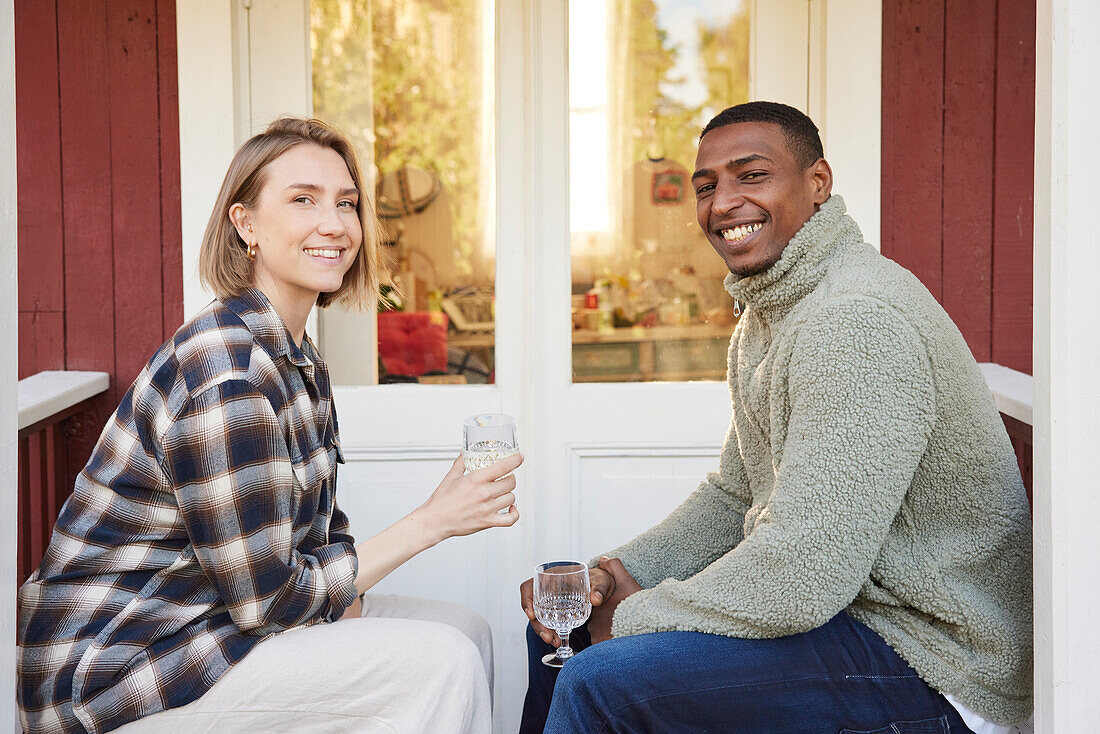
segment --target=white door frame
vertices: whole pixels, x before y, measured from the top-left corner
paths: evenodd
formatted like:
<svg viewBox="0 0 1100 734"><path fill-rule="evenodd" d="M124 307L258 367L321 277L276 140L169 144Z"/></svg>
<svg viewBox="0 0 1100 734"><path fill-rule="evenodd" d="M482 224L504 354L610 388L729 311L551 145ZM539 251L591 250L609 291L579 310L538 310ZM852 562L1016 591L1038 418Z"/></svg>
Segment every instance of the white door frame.
<svg viewBox="0 0 1100 734"><path fill-rule="evenodd" d="M1095 121L1100 112L1100 95L1093 80L1100 65L1100 50L1093 41L1100 32L1100 7L1092 0L1040 0L1037 4L1034 241L1034 507L1035 675L1036 731L1042 734L1084 734L1096 731L1100 716L1100 698L1096 694L1096 682L1100 677L1100 586L1097 582L1097 563L1100 558L1100 484L1100 383L1095 372L1100 360L1100 319L1095 280L1100 268L1100 241L1095 224L1095 173L1100 167L1100 155L1095 144Z"/></svg>
<svg viewBox="0 0 1100 734"><path fill-rule="evenodd" d="M0 573L0 588L8 589L0 606L0 635L8 642L0 646L0 691L10 692L0 698L0 722L18 721L14 692L16 688L16 610L18 514L17 446L18 422L17 376L18 345L0 353L0 514L5 529L0 531L0 556L3 560ZM17 194L14 0L0 0L0 130L6 131L0 137L0 295L0 330L9 345L17 343L18 325L17 279Z"/></svg>
<svg viewBox="0 0 1100 734"><path fill-rule="evenodd" d="M844 197L848 211L859 225L866 240L880 249L881 167L881 54L882 0L810 0L811 71L810 96L806 109L821 130L825 154L834 173L833 191Z"/></svg>
<svg viewBox="0 0 1100 734"><path fill-rule="evenodd" d="M212 296L199 285L197 271L199 246L224 175L239 143L236 127L239 103L236 88L236 16L234 0L177 0L176 11L179 116L182 241L182 262L184 289L184 317L190 319Z"/></svg>

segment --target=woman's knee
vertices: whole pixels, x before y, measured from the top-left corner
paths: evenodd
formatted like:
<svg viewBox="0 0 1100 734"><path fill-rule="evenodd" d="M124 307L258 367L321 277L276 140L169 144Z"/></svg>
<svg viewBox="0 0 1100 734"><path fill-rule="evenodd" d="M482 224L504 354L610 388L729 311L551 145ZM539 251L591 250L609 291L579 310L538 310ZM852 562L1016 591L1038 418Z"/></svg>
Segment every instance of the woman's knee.
<svg viewBox="0 0 1100 734"><path fill-rule="evenodd" d="M436 664L452 668L454 673L464 673L467 669L483 675L483 665L480 649L466 633L450 625L428 622L423 622L424 627L431 629L430 643L423 647L435 660Z"/></svg>
<svg viewBox="0 0 1100 734"><path fill-rule="evenodd" d="M438 611L445 612L440 620L464 637L472 646L478 656L479 664L491 690L494 678L493 644L491 628L482 615L470 608L457 603L439 602L441 606Z"/></svg>
<svg viewBox="0 0 1100 734"><path fill-rule="evenodd" d="M460 604L450 604L448 623L464 633L479 649L486 650L491 654L492 648L492 634L490 626L486 619L475 610Z"/></svg>
<svg viewBox="0 0 1100 734"><path fill-rule="evenodd" d="M492 634L488 623L482 615L464 605L452 602L395 595L377 594L366 594L364 601L364 617L375 617L422 620L442 623L458 629L470 639L483 653L484 657L491 659L492 653Z"/></svg>

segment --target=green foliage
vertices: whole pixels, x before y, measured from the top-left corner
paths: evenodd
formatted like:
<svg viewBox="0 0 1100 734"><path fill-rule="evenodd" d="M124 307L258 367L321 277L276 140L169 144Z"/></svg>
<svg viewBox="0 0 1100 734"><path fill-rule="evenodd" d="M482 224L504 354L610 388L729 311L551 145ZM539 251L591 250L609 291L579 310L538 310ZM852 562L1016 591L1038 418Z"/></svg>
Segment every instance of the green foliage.
<svg viewBox="0 0 1100 734"><path fill-rule="evenodd" d="M408 165L435 172L449 192L455 247L469 260L485 232L484 217L491 192L481 190L482 86L480 19L477 0L311 0L311 12L315 114L349 134L367 161L372 161L380 176ZM483 118L493 119L490 110Z"/></svg>
<svg viewBox="0 0 1100 734"><path fill-rule="evenodd" d="M643 158L647 153L662 152L664 156L691 166L694 161L698 135L710 117L725 108L748 100L750 16L747 3L743 3L738 11L730 15L728 22L711 25L701 24L697 29L699 51L706 74L707 100L701 105L688 105L676 97L677 87L686 80L674 76L673 71L681 50L672 43L666 30L658 25L659 3L654 0L617 0L616 17L627 21L619 24L621 58L627 59L628 67L621 76L630 86L627 96L628 124L623 132L633 137L633 143L625 148L628 165Z"/></svg>

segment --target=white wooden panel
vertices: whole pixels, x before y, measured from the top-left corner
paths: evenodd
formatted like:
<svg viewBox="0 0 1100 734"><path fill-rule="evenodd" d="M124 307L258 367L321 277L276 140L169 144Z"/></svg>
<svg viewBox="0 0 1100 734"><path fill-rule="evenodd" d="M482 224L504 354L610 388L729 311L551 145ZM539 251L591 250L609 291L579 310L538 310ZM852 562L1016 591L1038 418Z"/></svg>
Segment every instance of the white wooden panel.
<svg viewBox="0 0 1100 734"><path fill-rule="evenodd" d="M808 104L808 67L809 49L807 31L809 24L809 2L805 0L754 0L752 7L752 32L750 58L750 95L751 99L781 102L805 111Z"/></svg>
<svg viewBox="0 0 1100 734"><path fill-rule="evenodd" d="M782 101L806 112L819 127L826 156L834 172L834 192L844 196L849 212L859 224L866 239L878 248L880 235L881 147L881 0L794 0L779 2L759 2L753 7L757 15L753 48L754 98ZM801 42L802 53L795 37L800 31L809 37ZM778 47L774 43L786 43L790 46Z"/></svg>
<svg viewBox="0 0 1100 734"><path fill-rule="evenodd" d="M569 554L583 561L620 545L661 521L693 491L708 471L717 469L720 446L662 447L596 447L572 446L571 451L572 475L571 511L568 516L575 519L575 531Z"/></svg>
<svg viewBox="0 0 1100 734"><path fill-rule="evenodd" d="M521 450L527 461L517 474L517 505L522 517L508 532L492 531L492 562L487 565L485 581L493 605L486 616L493 628L496 669L494 731L499 734L517 731L526 684L526 618L518 607L518 585L531 575L536 527L534 523L537 495L546 484L544 455L544 426L555 421L539 409L537 387L533 375L547 355L534 351L535 337L546 308L552 307L538 299L538 285L544 276L531 258L532 236L543 202L533 197L532 154L532 130L537 124L530 114L533 69L531 17L534 12L532 0L483 0L490 16L496 18L493 65L496 75L496 114L495 127L497 267L496 352L499 409L516 417ZM566 3L539 3L543 6L565 7Z"/></svg>
<svg viewBox="0 0 1100 734"><path fill-rule="evenodd" d="M251 130L246 135L259 133L272 121L282 115L310 115L312 108L312 71L309 44L309 5L301 0L257 0L247 12L247 24L249 68L251 72L247 74L247 98Z"/></svg>
<svg viewBox="0 0 1100 734"><path fill-rule="evenodd" d="M663 443L709 445L724 438L730 422L731 405L726 382L696 382L692 383L657 383L579 384L570 386L565 395L564 409L556 411L567 427L570 442L580 444L606 444L612 442L618 445Z"/></svg>
<svg viewBox="0 0 1100 734"><path fill-rule="evenodd" d="M1034 387L1034 376L994 363L980 363L979 367L994 399L994 403L999 411L1029 425L1033 425Z"/></svg>
<svg viewBox="0 0 1100 734"><path fill-rule="evenodd" d="M264 131L272 121L282 116L310 116L312 112L312 62L310 50L310 25L308 0L244 0L235 10L237 52L234 54L237 146L241 145L251 136ZM318 337L318 309L314 306L307 318L306 331ZM366 336L374 336L374 324L372 320L367 323ZM374 377L374 371L369 367L365 376ZM373 355L373 350L368 348L367 355Z"/></svg>
<svg viewBox="0 0 1100 734"><path fill-rule="evenodd" d="M341 437L345 447L370 449L417 446L453 446L457 450L461 445L461 424L464 417L485 412L506 412L516 417L521 449L530 445L523 421L516 413L517 405L503 402L501 389L493 385L433 385L397 384L366 387L334 387L334 396L338 409Z"/></svg>
<svg viewBox="0 0 1100 734"><path fill-rule="evenodd" d="M881 0L818 0L810 4L817 9L821 25L811 30L811 38L820 38L821 54L812 58L822 64L820 73L811 76L811 86L817 78L821 86L822 106L809 112L821 130L826 157L832 166L835 192L843 196L849 212L860 226L866 241L880 247L881 154Z"/></svg>
<svg viewBox="0 0 1100 734"><path fill-rule="evenodd" d="M178 58L180 160L183 276L184 284L184 316L188 319L210 301L212 295L200 286L197 274L198 253L203 234L223 178L237 146L235 135L235 116L236 108L233 4L227 0L177 0L176 23Z"/></svg>
<svg viewBox="0 0 1100 734"><path fill-rule="evenodd" d="M98 394L106 391L109 387L109 374L104 372L84 371L43 371L19 381L18 390L18 426L21 430L46 419Z"/></svg>
<svg viewBox="0 0 1100 734"><path fill-rule="evenodd" d="M317 343L324 353L333 385L375 385L378 380L377 321L372 311L361 312L344 308L341 304L335 303L320 311L313 309L318 316L318 332L320 339ZM327 345L339 345L339 349L329 349Z"/></svg>
<svg viewBox="0 0 1100 734"><path fill-rule="evenodd" d="M1082 734L1096 731L1100 716L1100 700L1095 691L1100 672L1100 589L1095 582L1097 560L1100 556L1100 492L1096 492L1100 473L1100 386L1095 371L1100 359L1100 322L1097 318L1096 274L1100 268L1100 237L1095 226L1095 172L1100 166L1100 152L1095 143L1095 120L1100 113L1100 90L1094 80L1100 65L1100 6L1093 0L1039 0L1037 5L1036 82L1034 329L1035 338L1034 387L1034 550L1036 673L1036 731L1042 734Z"/></svg>
<svg viewBox="0 0 1100 734"><path fill-rule="evenodd" d="M14 589L17 585L17 428L17 349L6 348L0 356L0 489L0 516L4 519L0 532L0 556L3 560L0 581L8 591L0 608L0 633L7 641L0 649L0 690L9 692L0 699L0 721L17 722L17 711L13 694L16 686L15 667L16 610ZM17 298L17 238L16 205L17 199L14 14L13 0L0 0L0 131L0 211L0 295L0 330L9 340L18 333Z"/></svg>

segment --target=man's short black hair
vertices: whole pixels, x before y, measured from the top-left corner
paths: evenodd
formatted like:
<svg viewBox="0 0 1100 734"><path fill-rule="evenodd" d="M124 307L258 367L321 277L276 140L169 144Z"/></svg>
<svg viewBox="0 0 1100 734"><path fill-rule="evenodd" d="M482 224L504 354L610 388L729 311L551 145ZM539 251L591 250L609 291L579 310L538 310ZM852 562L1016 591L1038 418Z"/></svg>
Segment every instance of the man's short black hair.
<svg viewBox="0 0 1100 734"><path fill-rule="evenodd" d="M804 168L808 167L824 156L818 129L809 117L794 107L779 103L764 101L753 101L728 108L717 115L707 124L700 136L700 140L713 129L735 123L762 122L777 124L783 129L788 147L798 164Z"/></svg>

